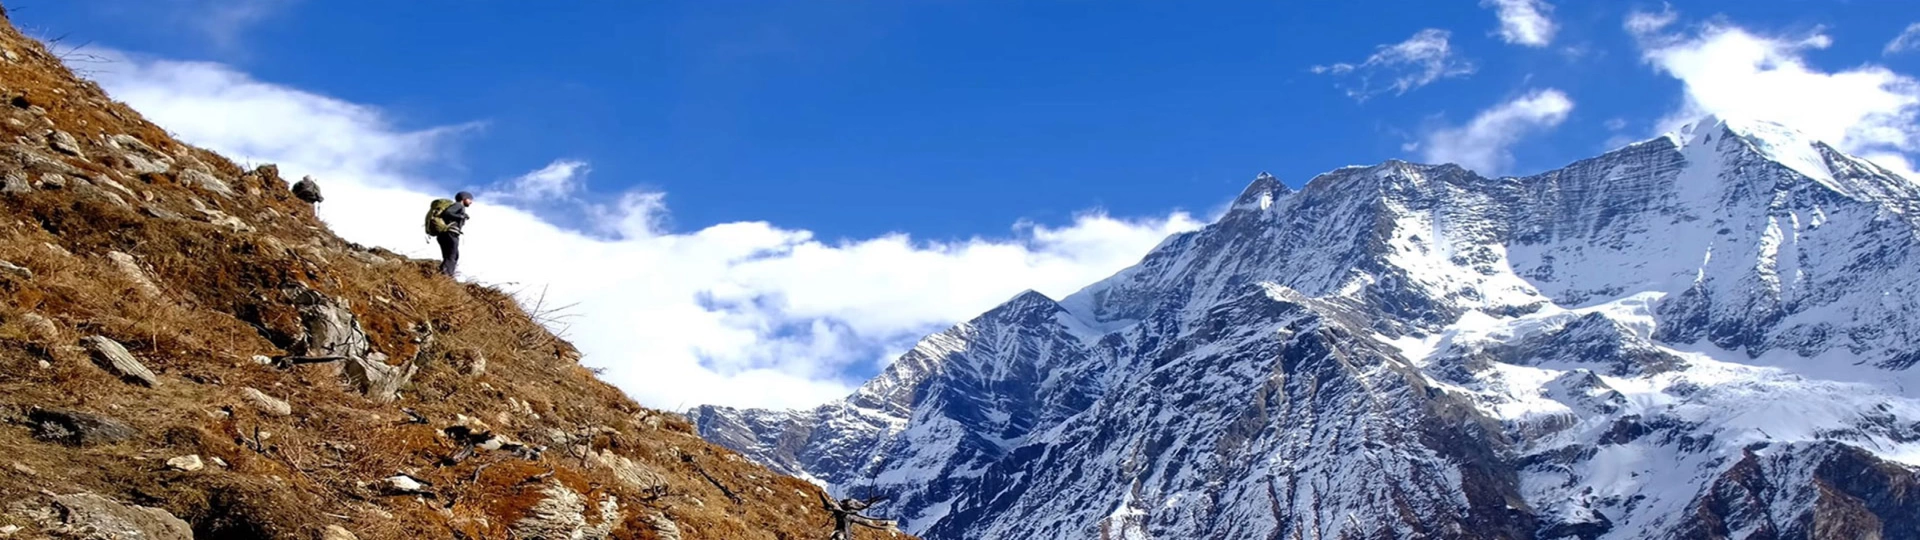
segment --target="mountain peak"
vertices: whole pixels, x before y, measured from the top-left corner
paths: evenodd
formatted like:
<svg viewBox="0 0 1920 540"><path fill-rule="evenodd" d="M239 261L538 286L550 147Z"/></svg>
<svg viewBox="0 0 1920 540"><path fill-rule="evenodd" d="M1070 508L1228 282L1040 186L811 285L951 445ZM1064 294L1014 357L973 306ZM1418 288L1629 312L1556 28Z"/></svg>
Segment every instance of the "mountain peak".
<svg viewBox="0 0 1920 540"><path fill-rule="evenodd" d="M1245 209L1264 210L1270 207L1276 199L1290 193L1291 189L1271 174L1263 171L1247 186L1239 196L1235 198L1230 211L1236 211Z"/></svg>

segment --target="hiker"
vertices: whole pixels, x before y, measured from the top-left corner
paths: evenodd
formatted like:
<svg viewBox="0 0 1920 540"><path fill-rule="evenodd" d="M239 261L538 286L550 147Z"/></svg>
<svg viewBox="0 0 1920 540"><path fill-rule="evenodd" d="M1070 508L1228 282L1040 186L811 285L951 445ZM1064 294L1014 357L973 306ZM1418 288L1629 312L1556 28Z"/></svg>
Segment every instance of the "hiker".
<svg viewBox="0 0 1920 540"><path fill-rule="evenodd" d="M835 520L834 530L829 540L853 540L852 526L856 525L895 533L896 522L889 520L883 520L866 516L859 513L866 510L881 499L877 498L863 500L851 498L835 501L822 494L821 498L824 508L832 514Z"/></svg>
<svg viewBox="0 0 1920 540"><path fill-rule="evenodd" d="M459 258L459 245L462 228L468 219L465 209L473 203L473 194L461 190L452 200L444 199L437 199L431 203L425 225L427 233L435 238L439 245L442 257L440 272L454 278Z"/></svg>

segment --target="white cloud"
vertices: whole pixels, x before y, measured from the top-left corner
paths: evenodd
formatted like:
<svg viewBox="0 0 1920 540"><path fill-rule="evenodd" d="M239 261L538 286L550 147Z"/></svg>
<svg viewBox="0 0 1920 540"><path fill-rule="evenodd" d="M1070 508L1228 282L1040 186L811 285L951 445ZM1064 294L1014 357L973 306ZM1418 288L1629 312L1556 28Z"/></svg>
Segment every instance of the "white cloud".
<svg viewBox="0 0 1920 540"><path fill-rule="evenodd" d="M1632 34L1638 36L1646 35L1661 31L1677 21L1678 15L1670 6L1664 6L1661 12L1631 11L1622 26Z"/></svg>
<svg viewBox="0 0 1920 540"><path fill-rule="evenodd" d="M1883 48L1883 55L1892 55L1909 51L1920 49L1920 23L1914 23L1909 25Z"/></svg>
<svg viewBox="0 0 1920 540"><path fill-rule="evenodd" d="M1882 66L1868 64L1838 71L1825 71L1807 63L1804 52L1829 47L1833 39L1819 30L1804 36L1769 36L1721 23L1708 23L1690 31L1666 32L1668 24L1629 26L1639 40L1646 62L1684 83L1684 102L1659 123L1659 129L1670 130L1707 114L1725 117L1759 119L1780 123L1912 177L1912 161L1920 148L1920 81Z"/></svg>
<svg viewBox="0 0 1920 540"><path fill-rule="evenodd" d="M1426 29L1417 32L1407 40L1397 44L1379 46L1374 54L1359 64L1339 63L1311 67L1311 72L1346 78L1353 82L1340 85L1349 96L1361 101L1390 91L1399 95L1445 78L1468 75L1474 72L1474 66L1469 62L1455 58L1449 42L1450 33L1444 30Z"/></svg>
<svg viewBox="0 0 1920 540"><path fill-rule="evenodd" d="M1502 25L1498 33L1505 42L1532 47L1544 47L1552 41L1557 28L1551 17L1553 6L1542 0L1482 0L1481 7L1493 7Z"/></svg>
<svg viewBox="0 0 1920 540"><path fill-rule="evenodd" d="M1454 163L1485 175L1504 174L1514 161L1509 148L1524 136L1556 126L1566 119L1575 104L1564 93L1556 89L1546 89L1533 92L1483 111L1466 125L1430 131L1420 145L1425 161L1437 163Z"/></svg>
<svg viewBox="0 0 1920 540"><path fill-rule="evenodd" d="M633 192L610 198L615 203L585 208L593 233L566 227L514 203L484 200L472 208L462 268L475 279L523 291L523 298L545 294L547 306L572 304L566 335L589 355L583 362L606 370L603 376L649 406L676 408L703 403L777 407L811 405L846 394L857 379L928 331L971 317L1029 287L1058 298L1132 263L1167 235L1200 225L1184 213L1137 221L1085 213L1063 227L1018 224L1005 238L932 243L898 235L842 242L823 242L810 233L761 222L726 223L680 234L659 229L666 202L661 193ZM311 173L329 194L319 213L340 235L423 258L437 255L418 230L417 216L428 200L447 194L417 176L418 167L444 157L464 125L407 132L388 124L376 109L257 80L223 65L133 58L111 52L118 65L99 75L104 87L183 139L247 161L279 163L290 179ZM588 163L562 159L504 184L503 188L522 197L565 198L577 192Z"/></svg>
<svg viewBox="0 0 1920 540"><path fill-rule="evenodd" d="M485 199L513 202L536 202L562 200L583 189L585 177L590 170L588 163L573 159L559 159L538 170L532 171L507 181L502 185L481 194Z"/></svg>

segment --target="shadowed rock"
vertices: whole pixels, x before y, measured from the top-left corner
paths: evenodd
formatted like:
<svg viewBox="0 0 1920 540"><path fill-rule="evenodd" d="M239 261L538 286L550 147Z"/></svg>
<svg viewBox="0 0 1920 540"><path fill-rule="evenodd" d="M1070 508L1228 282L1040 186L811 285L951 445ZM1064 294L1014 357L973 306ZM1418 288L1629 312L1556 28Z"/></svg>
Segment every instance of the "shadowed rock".
<svg viewBox="0 0 1920 540"><path fill-rule="evenodd" d="M135 429L118 420L100 415L73 410L53 408L33 410L27 415L36 439L74 446L89 446L114 443L126 440L138 434Z"/></svg>

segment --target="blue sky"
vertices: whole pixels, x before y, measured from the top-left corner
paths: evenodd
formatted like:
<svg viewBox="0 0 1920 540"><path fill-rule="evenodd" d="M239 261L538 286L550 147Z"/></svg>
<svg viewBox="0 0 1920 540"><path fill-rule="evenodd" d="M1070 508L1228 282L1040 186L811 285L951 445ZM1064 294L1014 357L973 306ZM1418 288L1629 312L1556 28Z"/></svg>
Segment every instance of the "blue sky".
<svg viewBox="0 0 1920 540"><path fill-rule="evenodd" d="M637 283L575 288L589 360L616 366L677 354L714 385L803 397L773 399L724 390L675 393L639 375L611 377L650 405L673 406L693 400L794 406L845 391L922 333L954 323L1028 287L1058 297L1132 262L1164 234L1202 222L1263 170L1295 186L1329 168L1394 159L1459 162L1489 175L1548 170L1706 113L1769 116L1901 169L1920 153L1913 77L1920 65L1920 5L1900 0L1603 2L1559 0L1331 2L546 2L241 0L15 0L7 3L17 26L76 53L73 64L183 138L233 155L287 163L383 197L467 188L501 196L477 208L477 225L492 201L544 234L585 236L566 265L600 267ZM524 247L475 239L476 278L498 283L595 282L522 262ZM713 343L681 343L635 360L608 334L688 316L713 320ZM366 225L384 212L351 196L322 212L347 237L412 250L418 244ZM680 311L637 314L594 303L610 298L675 305ZM693 254L707 254L716 266L663 269ZM562 244L505 230L491 237ZM746 269L766 257L796 267ZM876 271L866 284L831 277ZM915 271L942 278L898 278Z"/></svg>

